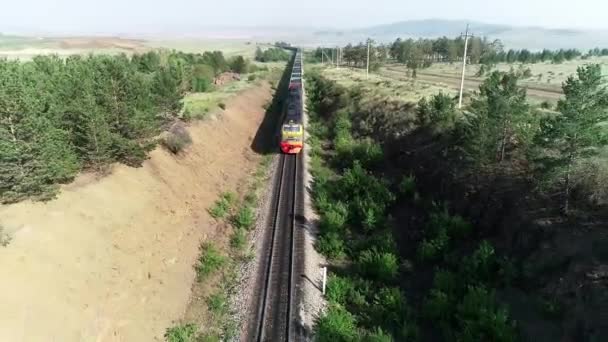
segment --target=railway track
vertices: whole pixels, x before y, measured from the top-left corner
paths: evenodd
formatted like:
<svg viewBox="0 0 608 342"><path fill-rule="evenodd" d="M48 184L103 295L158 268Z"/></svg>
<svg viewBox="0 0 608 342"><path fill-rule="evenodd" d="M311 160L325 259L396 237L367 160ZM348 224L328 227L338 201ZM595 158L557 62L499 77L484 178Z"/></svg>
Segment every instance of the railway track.
<svg viewBox="0 0 608 342"><path fill-rule="evenodd" d="M261 277L257 311L250 340L255 341L293 341L292 316L292 309L295 303L294 286L295 253L296 197L298 155L288 155L280 154L278 176L275 182L275 190L273 195L271 227L269 234L268 245L265 249L267 254L262 257L260 265Z"/></svg>

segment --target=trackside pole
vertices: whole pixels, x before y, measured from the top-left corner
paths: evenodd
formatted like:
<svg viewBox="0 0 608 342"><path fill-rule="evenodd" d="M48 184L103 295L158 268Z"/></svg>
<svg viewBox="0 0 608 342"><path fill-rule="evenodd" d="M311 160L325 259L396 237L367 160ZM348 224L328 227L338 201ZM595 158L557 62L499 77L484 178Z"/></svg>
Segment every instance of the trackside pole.
<svg viewBox="0 0 608 342"><path fill-rule="evenodd" d="M325 295L326 291L327 272L327 266L323 267L323 272L322 289L322 294Z"/></svg>

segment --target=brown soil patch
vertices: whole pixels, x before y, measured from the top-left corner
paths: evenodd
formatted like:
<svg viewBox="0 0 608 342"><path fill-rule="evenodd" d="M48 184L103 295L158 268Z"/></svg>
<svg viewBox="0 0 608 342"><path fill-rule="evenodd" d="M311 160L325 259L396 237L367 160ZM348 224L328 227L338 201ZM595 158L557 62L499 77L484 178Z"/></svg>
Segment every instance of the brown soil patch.
<svg viewBox="0 0 608 342"><path fill-rule="evenodd" d="M0 249L0 341L162 341L165 329L184 314L189 302L192 283L195 277L193 265L197 257L200 241L216 235L216 224L206 212L221 191L234 190L258 163L260 158L250 149L252 139L264 116L264 106L272 96L268 81L230 100L223 114L216 118L194 124L189 128L194 143L181 155L176 157L160 148L155 150L141 168L135 169L120 165L115 166L111 175L100 179L85 175L72 186L66 186L56 200L46 203L26 202L0 207L1 223L14 238L10 245Z"/></svg>

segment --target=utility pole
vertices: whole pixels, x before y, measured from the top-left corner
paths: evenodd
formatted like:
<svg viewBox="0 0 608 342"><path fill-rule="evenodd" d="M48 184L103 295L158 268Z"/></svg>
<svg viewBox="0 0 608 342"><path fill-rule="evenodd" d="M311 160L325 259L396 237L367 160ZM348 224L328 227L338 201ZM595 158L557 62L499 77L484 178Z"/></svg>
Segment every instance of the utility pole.
<svg viewBox="0 0 608 342"><path fill-rule="evenodd" d="M458 108L460 109L462 108L462 104L463 92L465 76L466 68L467 55L468 41L469 37L473 37L469 33L469 26L467 23L465 34L464 36L465 40L464 50L463 61L463 65L462 72L460 89L459 96L459 101Z"/></svg>
<svg viewBox="0 0 608 342"><path fill-rule="evenodd" d="M341 63L341 48L339 47L337 47L337 54L336 67L338 70Z"/></svg>
<svg viewBox="0 0 608 342"><path fill-rule="evenodd" d="M367 55L366 70L366 79L370 78L369 77L369 69L370 51L370 47L371 41L368 37L367 51Z"/></svg>
<svg viewBox="0 0 608 342"><path fill-rule="evenodd" d="M332 48L331 53L332 53L331 60L331 64L333 64L334 60L334 51Z"/></svg>
<svg viewBox="0 0 608 342"><path fill-rule="evenodd" d="M330 59L330 64L333 64L333 50L329 49L332 51L332 55L331 58L326 54L324 50L326 49L322 49L322 59L323 61L323 57L324 55L326 59Z"/></svg>
<svg viewBox="0 0 608 342"><path fill-rule="evenodd" d="M336 47L336 57L335 61L336 65L336 69L338 69L339 52L339 51L338 47Z"/></svg>

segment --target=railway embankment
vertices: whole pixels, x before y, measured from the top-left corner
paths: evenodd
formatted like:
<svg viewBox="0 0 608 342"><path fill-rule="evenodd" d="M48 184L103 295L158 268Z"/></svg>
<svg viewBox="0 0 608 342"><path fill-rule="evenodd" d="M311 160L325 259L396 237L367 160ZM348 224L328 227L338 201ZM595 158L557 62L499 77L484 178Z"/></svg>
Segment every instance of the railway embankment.
<svg viewBox="0 0 608 342"><path fill-rule="evenodd" d="M0 206L2 224L13 232L11 243L0 249L0 301L4 304L0 316L0 341L39 341L52 339L64 341L100 340L107 341L151 341L164 339L165 329L183 316L191 302L191 286L196 277L194 265L198 257L201 241L223 240L228 231L207 213L221 191L238 192L263 158L249 147L264 117L265 105L271 100L272 92L269 81L260 81L257 87L246 90L225 103L227 108L209 119L192 123L188 128L193 143L176 156L160 147L151 152L151 157L139 169L116 164L109 175L99 179L91 175L83 175L73 183L64 187L57 199L45 203L25 201L17 204Z"/></svg>

